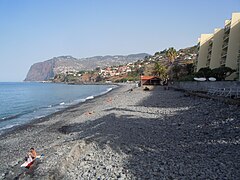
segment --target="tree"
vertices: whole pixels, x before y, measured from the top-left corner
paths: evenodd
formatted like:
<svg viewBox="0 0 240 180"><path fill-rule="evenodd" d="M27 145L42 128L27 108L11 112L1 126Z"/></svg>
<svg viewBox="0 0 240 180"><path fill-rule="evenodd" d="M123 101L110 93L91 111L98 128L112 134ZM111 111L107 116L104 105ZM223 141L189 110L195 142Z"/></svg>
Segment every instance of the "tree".
<svg viewBox="0 0 240 180"><path fill-rule="evenodd" d="M99 66L95 68L95 71L100 71L101 68Z"/></svg>
<svg viewBox="0 0 240 180"><path fill-rule="evenodd" d="M193 74L194 70L194 66L193 63L188 63L190 64L187 64L185 68L186 68L187 74L188 75L189 75Z"/></svg>
<svg viewBox="0 0 240 180"><path fill-rule="evenodd" d="M99 74L96 78L96 82L99 82L103 80L103 79Z"/></svg>
<svg viewBox="0 0 240 180"><path fill-rule="evenodd" d="M144 58L144 62L146 62L150 59L148 58L151 58L151 56L145 56Z"/></svg>
<svg viewBox="0 0 240 180"><path fill-rule="evenodd" d="M175 49L173 47L169 48L166 52L166 55L171 65L173 63L177 55L177 53L176 49Z"/></svg>
<svg viewBox="0 0 240 180"><path fill-rule="evenodd" d="M229 76L234 72L237 70L234 70L228 67L219 67L211 70L210 68L206 67L204 68L202 68L196 73L195 74L196 77L206 77L204 78L214 77L219 81L225 80L225 78Z"/></svg>
<svg viewBox="0 0 240 180"><path fill-rule="evenodd" d="M234 70L229 67L219 67L212 70L212 72L213 77L217 78L215 79L222 81L220 80L225 80L225 78L229 76L237 70Z"/></svg>
<svg viewBox="0 0 240 180"><path fill-rule="evenodd" d="M77 73L79 74L85 74L86 71L82 70Z"/></svg>
<svg viewBox="0 0 240 180"><path fill-rule="evenodd" d="M208 67L204 67L206 68L201 68L196 74L197 77L203 77L208 78L213 76L212 70Z"/></svg>
<svg viewBox="0 0 240 180"><path fill-rule="evenodd" d="M158 76L163 80L167 79L167 71L166 67L159 62L156 62L154 66L154 74Z"/></svg>
<svg viewBox="0 0 240 180"><path fill-rule="evenodd" d="M166 55L168 59L170 66L168 67L168 71L169 77L172 81L173 78L173 74L172 69L173 62L174 62L177 55L177 53L176 49L175 49L173 47L169 48L166 52Z"/></svg>
<svg viewBox="0 0 240 180"><path fill-rule="evenodd" d="M142 75L144 75L144 67L141 67L136 69L137 74Z"/></svg>
<svg viewBox="0 0 240 180"><path fill-rule="evenodd" d="M175 77L178 81L180 75L181 69L182 71L182 66L180 65L176 65L172 67L173 77L174 79Z"/></svg>
<svg viewBox="0 0 240 180"><path fill-rule="evenodd" d="M165 49L161 51L160 54L166 54L167 50L168 49Z"/></svg>

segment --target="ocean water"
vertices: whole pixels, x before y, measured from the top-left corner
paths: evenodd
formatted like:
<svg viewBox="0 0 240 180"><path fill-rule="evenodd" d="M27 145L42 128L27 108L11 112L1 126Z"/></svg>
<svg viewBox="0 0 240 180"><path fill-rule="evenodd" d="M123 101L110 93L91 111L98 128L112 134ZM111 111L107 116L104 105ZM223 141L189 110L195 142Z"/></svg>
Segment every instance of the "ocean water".
<svg viewBox="0 0 240 180"><path fill-rule="evenodd" d="M15 83L9 82L7 83L0 83L0 134L5 130L13 127L27 123L34 119L46 116L75 104L86 101L95 97L106 93L112 90L116 86L110 85L68 85L64 84L44 83L29 83L25 82Z"/></svg>

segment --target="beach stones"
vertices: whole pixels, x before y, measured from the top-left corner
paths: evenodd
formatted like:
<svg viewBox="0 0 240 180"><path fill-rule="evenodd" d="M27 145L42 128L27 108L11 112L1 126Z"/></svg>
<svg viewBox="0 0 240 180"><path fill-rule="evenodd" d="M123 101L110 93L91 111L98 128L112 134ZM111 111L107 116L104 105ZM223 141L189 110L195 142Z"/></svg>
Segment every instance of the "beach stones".
<svg viewBox="0 0 240 180"><path fill-rule="evenodd" d="M45 127L47 130L42 129L36 142L47 157L43 162L39 164L34 172L35 179L47 179L50 177L57 179L177 179L237 179L240 175L236 167L240 167L238 160L240 156L239 145L239 134L240 114L239 107L225 104L206 99L187 97L183 97L183 93L170 90L166 92L159 87L155 91L143 92L140 88L128 93L121 90L112 95L112 99L111 103L104 103L108 98L103 96L88 104L84 104L70 113L65 112L58 116L52 117L52 121ZM1 140L0 146L2 159L8 157L8 153L4 145L15 147L21 142L21 151L25 147L25 139L19 139L19 134L8 139ZM39 129L32 129L23 137L28 138L32 131L36 131ZM90 116L86 116L84 112L94 111Z"/></svg>

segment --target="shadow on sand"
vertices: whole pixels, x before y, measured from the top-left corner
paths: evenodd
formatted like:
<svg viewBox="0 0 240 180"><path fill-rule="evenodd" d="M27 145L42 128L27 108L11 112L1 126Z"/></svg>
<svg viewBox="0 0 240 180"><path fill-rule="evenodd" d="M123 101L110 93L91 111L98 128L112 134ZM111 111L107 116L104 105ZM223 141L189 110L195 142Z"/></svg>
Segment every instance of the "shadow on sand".
<svg viewBox="0 0 240 180"><path fill-rule="evenodd" d="M89 141L93 141L98 144L101 149L106 145L110 146L113 151L125 153L129 155L129 159L125 163L124 168L131 172L137 179L157 179L165 178L169 179L180 178L220 178L229 177L234 178L240 176L239 165L240 165L238 153L240 146L234 143L239 137L239 131L236 127L239 125L239 121L222 124L212 124L213 121L218 121L225 118L224 116L219 116L219 119L213 118L206 113L202 114L205 110L198 109L203 106L200 101L184 97L182 93L175 92L170 90L166 92L170 98L164 98L165 91L161 94L152 92L151 96L138 104L138 106L143 106L163 108L175 108L191 106L189 109L178 111L173 115L169 116L163 116L163 118L145 118L128 115L117 115L117 113L111 113L98 119L97 120L63 126L58 130L65 134L78 133L76 140L84 139ZM126 109L121 109L113 108L115 112L120 111L131 112L134 110ZM156 97L161 98L157 104L153 101ZM214 110L222 111L217 106Z"/></svg>

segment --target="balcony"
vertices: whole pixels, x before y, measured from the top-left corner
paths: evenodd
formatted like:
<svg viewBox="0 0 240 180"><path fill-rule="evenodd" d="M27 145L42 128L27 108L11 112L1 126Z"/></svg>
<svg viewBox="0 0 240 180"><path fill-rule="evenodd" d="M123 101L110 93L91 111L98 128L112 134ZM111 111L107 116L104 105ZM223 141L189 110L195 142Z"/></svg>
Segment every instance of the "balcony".
<svg viewBox="0 0 240 180"><path fill-rule="evenodd" d="M221 56L222 58L226 58L227 54L227 52L222 52Z"/></svg>
<svg viewBox="0 0 240 180"><path fill-rule="evenodd" d="M227 34L224 34L223 39L223 41L228 41L229 37L229 33L225 33Z"/></svg>
<svg viewBox="0 0 240 180"><path fill-rule="evenodd" d="M224 31L225 33L229 33L230 29L230 26L225 26Z"/></svg>
<svg viewBox="0 0 240 180"><path fill-rule="evenodd" d="M209 42L209 46L212 46L213 44L213 40L212 38Z"/></svg>
<svg viewBox="0 0 240 180"><path fill-rule="evenodd" d="M226 60L227 59L222 58L220 61L220 65L223 66L225 66Z"/></svg>
<svg viewBox="0 0 240 180"><path fill-rule="evenodd" d="M228 48L228 43L223 43L222 48L223 50Z"/></svg>
<svg viewBox="0 0 240 180"><path fill-rule="evenodd" d="M223 49L221 53L221 57L224 58L226 58L227 54L227 49Z"/></svg>
<svg viewBox="0 0 240 180"><path fill-rule="evenodd" d="M209 67L210 65L210 61L206 63L206 67Z"/></svg>
<svg viewBox="0 0 240 180"><path fill-rule="evenodd" d="M239 73L240 68L239 70L240 67L240 49L239 52L237 60L237 71L238 75Z"/></svg>
<svg viewBox="0 0 240 180"><path fill-rule="evenodd" d="M231 25L231 21L229 21L229 23L225 25L224 31L225 33L229 31L230 31Z"/></svg>
<svg viewBox="0 0 240 180"><path fill-rule="evenodd" d="M207 56L207 60L210 60L211 58L211 54L208 54Z"/></svg>
<svg viewBox="0 0 240 180"><path fill-rule="evenodd" d="M212 47L209 47L208 49L208 53L211 53L212 51Z"/></svg>

